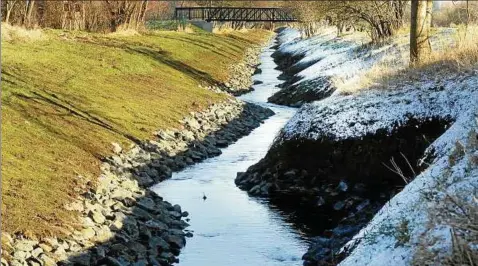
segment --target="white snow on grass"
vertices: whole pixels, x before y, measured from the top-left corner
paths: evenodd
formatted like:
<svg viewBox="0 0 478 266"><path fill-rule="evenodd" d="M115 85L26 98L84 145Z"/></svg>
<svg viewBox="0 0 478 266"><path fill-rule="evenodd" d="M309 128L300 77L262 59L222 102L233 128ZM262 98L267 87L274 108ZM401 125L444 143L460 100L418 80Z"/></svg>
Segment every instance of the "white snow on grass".
<svg viewBox="0 0 478 266"><path fill-rule="evenodd" d="M304 105L283 129L275 145L292 139L329 140L358 139L381 132L390 134L397 128L412 120L422 121L436 119L450 121L451 125L440 137L435 140L425 152L428 158L434 158L433 162L398 194L388 202L372 220L347 246L355 247L352 252L340 265L348 266L375 265L410 265L424 238L435 240L428 248L439 256L445 256L450 253L452 243L449 226L435 223L430 215L446 194L472 202L474 197L478 197L478 167L469 162L471 154L478 157L478 147L469 148L469 132L478 130L478 75L472 74L458 73L447 77L425 77L420 81L413 81L385 89L375 89L361 90L351 96L336 93L325 99ZM397 68L405 68L405 62L400 63L401 56L408 51L407 45L398 41L378 48L368 49L360 49L360 44L349 40L336 39L332 33L328 32L305 40L292 38L280 45L279 51L291 55L303 55L304 57L298 64L316 62L297 74L301 79L298 83L322 77L333 77L352 82L374 65L387 60L395 62ZM466 154L451 164L449 159L455 151L457 141L466 147ZM451 47L443 43L436 42L434 47ZM446 36L452 35L450 31L443 31Z"/></svg>
<svg viewBox="0 0 478 266"><path fill-rule="evenodd" d="M368 90L352 95L334 95L323 100L304 105L298 112L286 125L283 130L282 140L299 138L314 139L326 138L339 140L349 138L360 138L368 134L375 134L379 129L390 133L397 127L406 123L411 119L422 120L426 119L439 118L446 120L455 120L464 112L477 106L478 100L478 77L472 76L461 81L445 80L423 82L414 86L408 86L387 90Z"/></svg>
<svg viewBox="0 0 478 266"><path fill-rule="evenodd" d="M438 256L435 260L439 261L451 251L452 244L450 230L450 226L445 225L433 224L434 208L439 205L446 195L457 197L472 203L477 194L478 182L478 166L470 164L469 155L475 153L477 147L467 151L454 165L450 165L449 156L453 151L456 141L468 146L467 136L470 131L478 129L477 121L478 109L474 108L464 110L450 129L434 142L429 149L435 148L442 156L438 156L428 169L420 174L398 194L387 203L372 220L348 245L358 244L352 252L340 265L344 266L369 265L391 265L398 266L411 264L414 255L424 239L433 239L433 245L426 247ZM400 233L400 226L406 220L408 224L406 234L410 236L410 240L400 244L397 237Z"/></svg>
<svg viewBox="0 0 478 266"><path fill-rule="evenodd" d="M460 197L477 195L478 181L478 169L469 169L469 159L465 156L452 167L449 166L448 158L455 148L457 140L466 147L468 132L477 128L476 119L478 112L478 75L458 78L441 79L436 81L424 81L392 90L366 90L353 95L334 95L323 100L304 105L299 111L284 127L279 141L286 141L292 139L308 139L319 140L323 138L339 140L350 138L362 138L369 134L374 134L381 130L391 134L395 128L405 124L411 119L422 121L429 119L441 119L453 121L450 127L430 145L424 154L432 154L435 159L430 166L384 206L367 227L362 230L349 245L357 244L356 248L340 265L350 266L363 265L410 265L413 255L423 238L434 236L436 241L432 249L442 252L449 251L451 244L449 229L446 225L428 228L430 219L428 210L436 205L436 196L431 199L426 198L428 194L447 194ZM406 235L410 236L409 240L401 245L399 239L400 227L405 221L408 225ZM448 168L451 173L445 176Z"/></svg>
<svg viewBox="0 0 478 266"><path fill-rule="evenodd" d="M297 66L308 66L296 75L301 79L292 85L298 85L303 82L326 77L341 85L346 88L349 84L360 82L361 77L374 66L381 65L385 67L391 67L396 70L405 68L408 64L408 58L409 48L408 44L409 34L401 34L388 41L388 43L380 46L372 46L368 44L368 38L361 33L354 33L337 38L335 29L325 28L322 33L306 39L300 39L298 36L298 31L291 29L283 34L290 37L279 46L278 52L284 54L291 56L304 56L301 60L294 65ZM449 29L440 29L431 39L432 45L434 49L443 49L443 47L448 47L452 39L453 30ZM308 90L316 90L319 94L323 88L320 87L308 88Z"/></svg>

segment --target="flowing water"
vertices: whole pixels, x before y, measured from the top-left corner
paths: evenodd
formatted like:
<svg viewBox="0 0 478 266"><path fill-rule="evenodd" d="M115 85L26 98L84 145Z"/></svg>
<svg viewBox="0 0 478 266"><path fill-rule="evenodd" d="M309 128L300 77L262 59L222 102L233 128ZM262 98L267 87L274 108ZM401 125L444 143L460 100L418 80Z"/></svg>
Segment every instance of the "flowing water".
<svg viewBox="0 0 478 266"><path fill-rule="evenodd" d="M243 100L256 103L271 108L276 114L249 135L224 149L221 155L190 167L180 172L173 174L172 178L153 187L153 190L170 202L181 205L184 210L188 211L191 225L188 229L193 231L194 237L187 239L187 243L179 257L181 266L214 266L218 265L239 266L285 266L302 265L301 257L307 249L306 237L301 234L287 221L293 220L288 213L283 213L266 200L249 197L247 193L238 189L233 182L237 172L243 171L264 157L271 143L278 132L294 113L294 109L267 103L267 98L278 90L280 71L275 70L276 65L272 58L272 45L264 49L260 57L262 73L255 75L253 79L262 81L262 84L254 85L255 91L239 97ZM203 201L203 195L208 198Z"/></svg>

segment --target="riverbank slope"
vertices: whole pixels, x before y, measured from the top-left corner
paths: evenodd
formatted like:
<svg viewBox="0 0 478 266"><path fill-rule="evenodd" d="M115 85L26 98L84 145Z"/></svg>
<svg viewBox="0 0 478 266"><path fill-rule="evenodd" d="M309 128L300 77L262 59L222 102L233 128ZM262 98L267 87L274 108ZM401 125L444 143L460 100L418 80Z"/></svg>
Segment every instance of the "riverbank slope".
<svg viewBox="0 0 478 266"><path fill-rule="evenodd" d="M2 232L19 233L31 237L37 237L66 234L64 229L75 225L76 213L65 209L64 205L95 185L99 173L101 160L113 152L111 142L117 142L126 147L141 140L152 138L155 130L181 127L180 120L191 112L205 110L213 104L225 101L230 96L199 88L224 84L230 79L229 66L242 60L247 49L260 44L270 36L270 32L257 30L220 35L202 33L155 32L127 35L110 35L52 30L25 31L20 29L10 29L2 28Z"/></svg>
<svg viewBox="0 0 478 266"><path fill-rule="evenodd" d="M338 38L325 41L323 35L304 40L297 39L292 29L283 32L284 43L279 46L279 51L289 49L288 56L275 57L285 70L285 86L294 85L285 89L280 97L287 105L303 105L296 115L288 122L275 141L265 158L244 173L238 173L236 184L253 195L268 197L289 207L295 203L295 210L305 209L311 220L307 227L317 235L309 251L304 255L305 265L334 265L341 262L345 265L404 265L433 263L445 259L439 253L450 255L455 249L452 239L460 239L460 250L472 249L476 243L448 217L437 216L445 208L463 208L460 220L476 208L476 189L476 158L478 97L476 67L478 46L473 41L466 48L453 44L435 60L411 69L399 63L403 46L387 45L380 47L358 47ZM384 57L386 51L394 51L391 61L397 63L393 72L388 72L373 84L351 91L330 87L330 82L322 82L324 77L331 82L335 76L351 83L378 64Z"/></svg>

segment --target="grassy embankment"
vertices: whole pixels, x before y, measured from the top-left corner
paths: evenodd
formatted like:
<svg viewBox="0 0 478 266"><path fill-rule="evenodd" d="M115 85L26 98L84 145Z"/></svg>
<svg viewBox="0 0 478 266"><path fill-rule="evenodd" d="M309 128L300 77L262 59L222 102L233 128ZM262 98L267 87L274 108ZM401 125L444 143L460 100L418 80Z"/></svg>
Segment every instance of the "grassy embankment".
<svg viewBox="0 0 478 266"><path fill-rule="evenodd" d="M131 36L108 35L50 30L31 33L36 36L30 39L27 32L13 33L11 38L2 30L2 50L2 230L12 233L20 232L33 237L62 234L67 227L74 224L76 214L65 210L63 206L77 196L84 184L93 184L99 172L100 159L111 153L111 142L118 142L126 145L134 140L151 138L153 132L159 128L177 127L180 119L191 111L203 108L214 102L223 100L225 96L201 89L197 86L227 81L228 75L228 66L241 59L246 48L261 42L270 34L265 31L238 32L221 35L202 33L154 32Z"/></svg>

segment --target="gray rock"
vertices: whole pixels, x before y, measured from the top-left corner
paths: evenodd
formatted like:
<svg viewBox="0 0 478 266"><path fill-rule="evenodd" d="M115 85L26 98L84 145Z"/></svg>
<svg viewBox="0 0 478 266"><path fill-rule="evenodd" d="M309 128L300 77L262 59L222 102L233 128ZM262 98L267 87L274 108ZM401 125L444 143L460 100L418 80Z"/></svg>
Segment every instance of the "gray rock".
<svg viewBox="0 0 478 266"><path fill-rule="evenodd" d="M38 247L34 249L31 253L32 257L38 258L44 251L43 250L41 247Z"/></svg>
<svg viewBox="0 0 478 266"><path fill-rule="evenodd" d="M175 211L171 211L169 212L170 216L171 216L177 219L183 216L182 215L180 212Z"/></svg>
<svg viewBox="0 0 478 266"><path fill-rule="evenodd" d="M151 198L145 197L138 201L137 203L139 207L144 209L148 211L155 211L156 209L155 203Z"/></svg>
<svg viewBox="0 0 478 266"><path fill-rule="evenodd" d="M123 227L123 229L129 236L133 238L137 238L139 235L139 230L137 225L132 223L125 223Z"/></svg>
<svg viewBox="0 0 478 266"><path fill-rule="evenodd" d="M148 244L151 249L158 249L158 248L162 251L169 250L170 246L163 238L159 237L153 237L149 240Z"/></svg>
<svg viewBox="0 0 478 266"><path fill-rule="evenodd" d="M147 211L144 210L140 208L135 208L132 210L132 214L137 217L143 220L147 220L152 219L152 215Z"/></svg>
<svg viewBox="0 0 478 266"><path fill-rule="evenodd" d="M88 228L83 229L80 233L83 239L90 239L94 237L95 235L95 231L90 227Z"/></svg>
<svg viewBox="0 0 478 266"><path fill-rule="evenodd" d="M184 230L176 229L169 229L168 232L170 235L176 235L183 236L186 234L182 231Z"/></svg>
<svg viewBox="0 0 478 266"><path fill-rule="evenodd" d="M91 258L91 254L88 252L84 252L82 253L78 253L70 255L68 260L76 265L80 265L87 266L92 264L90 262Z"/></svg>
<svg viewBox="0 0 478 266"><path fill-rule="evenodd" d="M93 211L90 211L90 216L95 223L102 224L104 223L106 219L104 215L100 212L95 210L91 210Z"/></svg>
<svg viewBox="0 0 478 266"><path fill-rule="evenodd" d="M347 183L346 183L343 181L341 181L338 186L337 189L344 192L348 190L348 186Z"/></svg>
<svg viewBox="0 0 478 266"><path fill-rule="evenodd" d="M184 247L185 246L185 242L184 237L183 237L176 235L167 235L165 238L166 241L172 246L180 249Z"/></svg>
<svg viewBox="0 0 478 266"><path fill-rule="evenodd" d="M25 262L27 261L23 261L21 262L17 260L13 260L12 262L11 260L11 266L27 266L29 265Z"/></svg>
<svg viewBox="0 0 478 266"><path fill-rule="evenodd" d="M118 260L118 259L108 256L106 259L106 264L112 266L125 266L127 265L123 263Z"/></svg>
<svg viewBox="0 0 478 266"><path fill-rule="evenodd" d="M339 201L335 203L333 207L335 211L336 210L337 211L341 210L345 207L345 203L343 201Z"/></svg>
<svg viewBox="0 0 478 266"><path fill-rule="evenodd" d="M112 232L109 229L106 225L102 225L101 227L97 228L95 228L95 231L96 235L95 240L101 242L105 242L112 238L113 236Z"/></svg>
<svg viewBox="0 0 478 266"><path fill-rule="evenodd" d="M160 258L162 258L169 262L174 260L174 254L173 254L170 252L163 252L160 254Z"/></svg>
<svg viewBox="0 0 478 266"><path fill-rule="evenodd" d="M106 251L105 247L101 246L97 246L92 249L97 256L98 257L101 259L105 257L106 255Z"/></svg>
<svg viewBox="0 0 478 266"><path fill-rule="evenodd" d="M64 247L60 246L58 248L57 247L53 253L54 254L58 257L59 260L65 260L67 259L67 255L65 250Z"/></svg>
<svg viewBox="0 0 478 266"><path fill-rule="evenodd" d="M148 259L149 263L153 266L162 266L158 260L157 261L156 256L152 255L148 257Z"/></svg>
<svg viewBox="0 0 478 266"><path fill-rule="evenodd" d="M296 176L296 171L294 170L290 170L284 173L284 177L286 177L288 179L295 178Z"/></svg>
<svg viewBox="0 0 478 266"><path fill-rule="evenodd" d="M181 213L181 216L184 217L188 217L189 215L190 214L186 211L185 211Z"/></svg>
<svg viewBox="0 0 478 266"><path fill-rule="evenodd" d="M27 260L28 265L31 266L41 266L41 262L39 260L32 258L31 258Z"/></svg>
<svg viewBox="0 0 478 266"><path fill-rule="evenodd" d="M134 266L145 266L149 265L147 260L140 260L135 262L131 265Z"/></svg>
<svg viewBox="0 0 478 266"><path fill-rule="evenodd" d="M120 254L127 251L128 249L128 247L121 243L116 243L110 246L110 252L114 254Z"/></svg>
<svg viewBox="0 0 478 266"><path fill-rule="evenodd" d="M51 252L53 249L49 244L45 243L40 243L39 246L41 248L46 252Z"/></svg>
<svg viewBox="0 0 478 266"><path fill-rule="evenodd" d="M113 152L116 154L120 154L122 150L121 146L117 143L113 142L114 143L111 143L113 147Z"/></svg>
<svg viewBox="0 0 478 266"><path fill-rule="evenodd" d="M168 230L169 228L166 224L159 221L149 220L146 222L145 223L146 227L150 228L152 230L161 231Z"/></svg>
<svg viewBox="0 0 478 266"><path fill-rule="evenodd" d="M150 186L154 184L154 181L148 174L144 173L137 177L138 183L141 186L146 187Z"/></svg>
<svg viewBox="0 0 478 266"><path fill-rule="evenodd" d="M126 245L128 248L136 254L145 254L147 251L146 247L143 245L135 241L131 241L126 244Z"/></svg>
<svg viewBox="0 0 478 266"><path fill-rule="evenodd" d="M18 250L16 250L13 254L13 258L17 260L22 261L28 258L30 254L29 253L28 251Z"/></svg>
<svg viewBox="0 0 478 266"><path fill-rule="evenodd" d="M46 255L47 254L43 254L41 255L40 256L40 261L41 261L43 266L55 266L56 264L55 260L54 260Z"/></svg>
<svg viewBox="0 0 478 266"><path fill-rule="evenodd" d="M317 201L317 206L323 206L325 204L325 200L321 197L319 197Z"/></svg>
<svg viewBox="0 0 478 266"><path fill-rule="evenodd" d="M356 208L357 211L360 211L370 204L370 200L367 199L365 200L359 204Z"/></svg>
<svg viewBox="0 0 478 266"><path fill-rule="evenodd" d="M24 240L21 240L14 244L14 246L15 250L24 251L31 251L35 248L33 247L39 244L38 243L37 241Z"/></svg>

